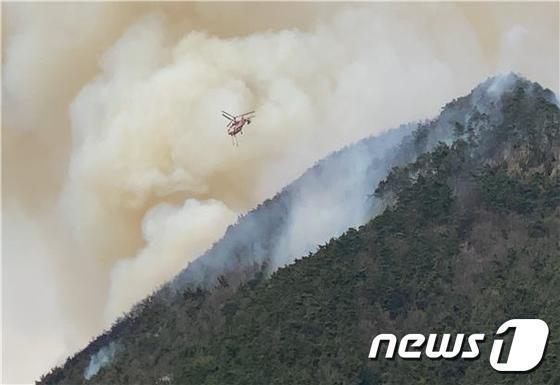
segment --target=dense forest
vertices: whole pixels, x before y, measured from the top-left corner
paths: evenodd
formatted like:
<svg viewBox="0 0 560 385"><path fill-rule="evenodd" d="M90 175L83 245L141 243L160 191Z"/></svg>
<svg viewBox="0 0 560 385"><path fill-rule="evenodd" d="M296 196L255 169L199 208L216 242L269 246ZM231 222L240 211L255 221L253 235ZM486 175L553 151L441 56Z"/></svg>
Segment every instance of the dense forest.
<svg viewBox="0 0 560 385"><path fill-rule="evenodd" d="M317 251L277 270L271 270L266 255L251 265L221 274L213 287L186 286L173 295L152 295L84 350L41 379L40 384L357 384L560 384L560 176L560 112L556 96L538 85L516 77L496 98L474 92L447 105L438 120L424 122L401 144L400 161L369 194L384 204L382 209L361 227L348 229L344 234L318 247ZM394 333L400 336L409 333L486 333L478 360L392 360L367 358L372 338L379 333ZM548 347L542 365L531 373L498 374L488 363L491 339L499 325L511 318L542 318L550 328ZM96 357L98 366L92 375L86 375ZM444 126L450 136L433 135ZM463 111L460 118L444 111ZM489 115L488 102L497 104Z"/></svg>

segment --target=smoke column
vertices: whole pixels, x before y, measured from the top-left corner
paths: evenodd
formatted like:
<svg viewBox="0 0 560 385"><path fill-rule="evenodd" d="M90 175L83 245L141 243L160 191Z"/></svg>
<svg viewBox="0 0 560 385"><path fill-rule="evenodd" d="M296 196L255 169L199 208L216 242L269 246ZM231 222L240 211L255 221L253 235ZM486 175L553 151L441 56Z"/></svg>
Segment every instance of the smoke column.
<svg viewBox="0 0 560 385"><path fill-rule="evenodd" d="M407 122L436 115L441 104L467 92L480 81L497 72L514 70L558 92L558 3L433 4L393 5L379 4L142 3L20 4L3 4L3 122L3 257L2 261L3 313L3 382L29 382L87 342L132 305L205 251L239 215L271 196L328 153L361 138ZM219 112L223 109L235 114L255 109L258 115L240 139L240 146L233 149Z"/></svg>

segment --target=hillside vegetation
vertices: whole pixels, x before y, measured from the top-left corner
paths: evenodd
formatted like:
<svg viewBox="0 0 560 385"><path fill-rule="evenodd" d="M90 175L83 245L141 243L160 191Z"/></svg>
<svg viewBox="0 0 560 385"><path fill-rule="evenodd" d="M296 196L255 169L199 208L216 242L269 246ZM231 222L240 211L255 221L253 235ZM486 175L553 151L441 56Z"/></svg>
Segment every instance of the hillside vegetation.
<svg viewBox="0 0 560 385"><path fill-rule="evenodd" d="M439 120L424 123L401 145L400 162L370 194L383 203L385 209L361 227L348 229L343 235L318 248L316 252L270 274L266 254L255 264L220 275L214 288L186 286L175 295L155 295L147 299L106 334L42 379L41 384L315 384L560 384L560 112L553 93L518 77L494 100L475 93L449 103ZM367 357L372 339L378 333L460 333L486 333L479 360L372 360ZM549 345L542 365L530 374L507 374L495 372L488 363L492 337L500 324L511 318L542 318L550 327ZM92 356L111 341L118 347L111 361L86 382L84 375ZM434 132L443 128L451 133L444 141L435 140ZM488 114L487 103L497 103L494 114ZM419 154L409 160L406 153Z"/></svg>

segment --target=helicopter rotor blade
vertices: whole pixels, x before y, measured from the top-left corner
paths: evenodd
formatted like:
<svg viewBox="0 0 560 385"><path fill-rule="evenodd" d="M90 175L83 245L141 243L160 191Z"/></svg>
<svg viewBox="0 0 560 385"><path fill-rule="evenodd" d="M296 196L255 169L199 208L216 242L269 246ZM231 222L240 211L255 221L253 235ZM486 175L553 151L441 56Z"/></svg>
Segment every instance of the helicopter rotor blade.
<svg viewBox="0 0 560 385"><path fill-rule="evenodd" d="M246 113L245 113L241 115L238 115L238 117L244 117L248 115L255 114L255 111L251 111Z"/></svg>

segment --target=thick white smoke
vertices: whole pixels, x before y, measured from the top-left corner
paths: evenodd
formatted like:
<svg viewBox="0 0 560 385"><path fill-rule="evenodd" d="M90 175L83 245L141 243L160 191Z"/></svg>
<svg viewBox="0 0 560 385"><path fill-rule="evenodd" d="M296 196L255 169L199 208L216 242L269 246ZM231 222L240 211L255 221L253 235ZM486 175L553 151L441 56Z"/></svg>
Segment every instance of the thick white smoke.
<svg viewBox="0 0 560 385"><path fill-rule="evenodd" d="M5 382L32 380L64 355L77 349L124 311L203 252L243 213L287 184L319 158L346 144L404 122L435 115L440 105L472 88L477 82L500 70L515 70L558 91L558 27L553 18L558 5L525 6L408 5L218 4L98 4L11 4L4 10L3 113L5 224L17 226L6 234L14 239L25 231L30 239L25 247L12 239L4 244L5 273L3 277L5 322L3 339L10 354L3 354ZM219 111L225 109L234 114L256 109L257 115L236 149L232 146ZM296 245L286 244L277 254L289 253L326 236L318 226ZM22 363L20 334L33 332L36 338L25 346L27 359L40 364L31 370ZM325 224L337 219L333 213L302 203L301 215L324 215ZM21 330L22 320L40 316L46 327ZM42 305L20 299L33 288ZM295 227L290 233L307 234ZM531 61L522 53L532 51ZM479 25L476 15L485 15Z"/></svg>
<svg viewBox="0 0 560 385"><path fill-rule="evenodd" d="M150 15L133 24L101 59L102 73L81 90L71 107L74 147L67 186L60 205L79 249L88 249L88 254L120 272L111 274L108 323L152 289L171 277L177 267L199 255L189 250L189 242L181 242L184 248L173 248L174 257L160 255L160 263L143 265L145 258L135 257L135 268L123 270L128 265L114 262L139 254L126 246L141 246L137 239L139 222L148 210L159 202L179 202L187 198L220 200L227 211L243 212L276 191L304 170L309 164L337 147L373 132L368 120L376 121L379 128L397 124L399 118L413 118L405 113L383 115L370 106L386 104L375 89L381 86L390 99L399 104L405 99L423 109L422 90L435 83L454 84L454 79L446 66L434 58L429 47L414 41L411 30L409 40L397 45L380 42L370 49L372 33L399 31L400 22L383 20L373 13L351 9L340 12L332 22L318 25L310 32L292 30L223 39L193 31L174 44L165 44L165 26L159 17ZM237 112L255 109L258 113L253 125L248 127L241 148L233 148L225 131L220 109ZM224 225L213 229L191 227L191 239L207 239L206 248L223 233ZM420 81L417 91L398 95L393 90ZM399 70L394 86L382 78L391 70ZM418 80L414 70L418 66L435 70ZM415 61L397 62L406 52L413 55ZM200 212L200 217L189 216L192 222L206 221L205 212ZM167 232L183 239L184 233L167 228ZM439 100L445 100L444 89L438 88ZM123 284L120 279L136 281L136 285ZM179 260L170 266L165 259ZM271 164L276 170L270 175Z"/></svg>
<svg viewBox="0 0 560 385"><path fill-rule="evenodd" d="M224 233L227 226L235 220L236 215L221 202L212 200L208 201L199 201L189 198L182 207L177 207L164 203L159 204L147 212L143 220L142 226L144 238L148 244L134 258L122 259L115 263L111 273L111 283L108 301L106 307L106 316L109 320L114 319L140 298L147 296L158 285L168 280L185 266L185 258L190 259L202 254L214 241Z"/></svg>

